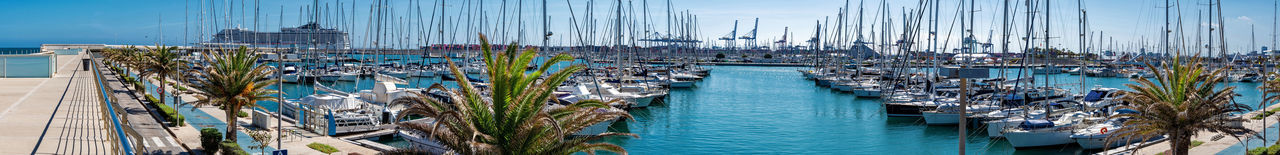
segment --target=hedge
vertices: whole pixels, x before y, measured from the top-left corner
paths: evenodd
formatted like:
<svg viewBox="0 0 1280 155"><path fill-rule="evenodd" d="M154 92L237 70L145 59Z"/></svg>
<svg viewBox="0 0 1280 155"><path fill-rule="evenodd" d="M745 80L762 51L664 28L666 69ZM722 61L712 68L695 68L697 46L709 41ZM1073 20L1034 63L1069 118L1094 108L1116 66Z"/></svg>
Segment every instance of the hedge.
<svg viewBox="0 0 1280 155"><path fill-rule="evenodd" d="M134 86L136 91L141 91L145 90L145 88L141 81L133 81Z"/></svg>
<svg viewBox="0 0 1280 155"><path fill-rule="evenodd" d="M1259 114L1251 118L1251 119L1256 120L1260 120L1266 117L1274 114L1278 112L1280 112L1280 108L1278 108L1274 109L1266 110Z"/></svg>
<svg viewBox="0 0 1280 155"><path fill-rule="evenodd" d="M134 81L134 79L132 77L126 76L124 78L123 76L123 81L127 83L133 83Z"/></svg>
<svg viewBox="0 0 1280 155"><path fill-rule="evenodd" d="M149 94L145 95L147 100L151 102L151 104L158 108L162 113L169 121L174 122L173 125L178 126L184 126L185 118L178 113L177 110L171 107L166 104L161 103L160 100L154 97Z"/></svg>

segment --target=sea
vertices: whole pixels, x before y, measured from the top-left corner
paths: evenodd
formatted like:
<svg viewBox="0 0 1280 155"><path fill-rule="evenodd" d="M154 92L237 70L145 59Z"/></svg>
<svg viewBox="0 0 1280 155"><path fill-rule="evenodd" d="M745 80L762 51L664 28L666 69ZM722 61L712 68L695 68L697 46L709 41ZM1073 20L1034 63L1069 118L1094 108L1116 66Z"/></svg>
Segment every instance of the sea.
<svg viewBox="0 0 1280 155"><path fill-rule="evenodd" d="M38 53L40 49L39 47L0 47L0 55L20 55L25 54Z"/></svg>
<svg viewBox="0 0 1280 155"><path fill-rule="evenodd" d="M804 67L712 66L711 75L696 84L696 88L672 90L665 103L630 111L634 118L627 121L620 121L611 127L611 131L634 133L640 138L623 137L608 139L607 142L618 144L632 154L959 154L957 125L935 126L927 125L919 118L886 117L880 99L860 98L828 88L816 86L811 80L805 80L798 71ZM985 131L980 128L969 128L964 150L965 154L1088 154L1096 152L1071 145L1028 149L1015 149L1005 140L987 138ZM1223 86L1233 86L1242 95L1234 100L1238 103L1257 106L1261 98L1257 89L1258 83L1228 83ZM1039 75L1038 81L1054 81L1054 85L1078 92L1082 80L1078 75L1056 74L1046 77ZM1111 87L1129 90L1125 85L1133 83L1127 78L1107 78L1087 77L1083 80L1087 90L1096 87ZM1009 77L1016 77L1018 70L1005 70ZM999 73L998 69L991 69L993 74Z"/></svg>

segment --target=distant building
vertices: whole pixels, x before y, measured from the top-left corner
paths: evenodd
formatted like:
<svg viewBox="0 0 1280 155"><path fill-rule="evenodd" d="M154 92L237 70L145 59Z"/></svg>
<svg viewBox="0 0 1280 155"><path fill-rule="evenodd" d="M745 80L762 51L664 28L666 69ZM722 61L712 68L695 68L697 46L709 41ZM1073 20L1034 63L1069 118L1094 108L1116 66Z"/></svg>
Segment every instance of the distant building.
<svg viewBox="0 0 1280 155"><path fill-rule="evenodd" d="M999 57L991 54L983 53L969 53L967 54L957 54L951 57L951 60L957 62L963 62L984 63L990 63L998 61L1002 58Z"/></svg>
<svg viewBox="0 0 1280 155"><path fill-rule="evenodd" d="M215 34L210 42L205 43L206 45L231 44L236 44L252 46L274 46L278 45L285 46L310 46L318 48L337 48L344 49L350 47L348 33L340 30L328 28L322 28L316 23L308 23L308 24L293 28L282 28L280 32L258 32L240 28L232 29L225 29Z"/></svg>

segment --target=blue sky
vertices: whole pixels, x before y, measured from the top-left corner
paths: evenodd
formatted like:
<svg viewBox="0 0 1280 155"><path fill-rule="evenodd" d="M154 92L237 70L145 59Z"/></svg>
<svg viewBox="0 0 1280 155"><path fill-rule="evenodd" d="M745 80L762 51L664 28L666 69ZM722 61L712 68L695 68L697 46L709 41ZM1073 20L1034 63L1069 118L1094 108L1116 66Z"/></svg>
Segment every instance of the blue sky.
<svg viewBox="0 0 1280 155"><path fill-rule="evenodd" d="M36 47L44 43L152 44L159 42L172 45L205 40L215 30L230 27L253 29L254 0L215 0L211 1L157 0L96 0L92 1L0 1L0 47ZM675 12L687 11L698 16L698 22L701 38L707 40L729 34L734 20L739 20L739 35L749 31L753 18L760 18L759 37L762 45L780 38L784 27L789 27L794 40L805 40L814 33L814 22L829 17L834 28L837 11L846 2L839 0L676 0L671 2ZM1089 13L1089 30L1115 40L1115 48L1138 46L1145 40L1149 47L1158 44L1164 16L1163 0L1085 0L1083 8ZM1256 27L1257 46L1269 46L1273 44L1274 1L1254 0L1224 0L1223 10L1229 47L1232 52L1250 49L1250 25ZM281 26L293 27L304 22L299 9L314 2L306 0L260 1L258 31L277 31ZM1076 1L1052 0L1051 33L1053 47L1078 48L1078 25ZM991 31L997 33L993 40L999 40L999 22L1002 0L979 0L977 6L975 30L978 40L985 41ZM569 8L565 1L549 0L548 4L553 44L567 44L572 40ZM1196 29L1202 25L1217 25L1197 21L1197 13L1207 11L1203 0L1183 0L1180 8L1175 8L1174 15L1181 11L1183 28L1189 47L1195 42ZM447 25L462 24L456 32L451 26L446 30L447 36L455 36L458 42L466 41L475 31L465 31L466 22L454 22L467 6L479 6L480 0L447 0L445 10L450 20ZM541 30L540 9L542 0L524 0L525 42L529 44L539 44L537 35ZM348 31L353 33L355 46L366 46L370 0L356 0L355 22ZM950 36L951 47L958 41L959 31L952 27L959 0L942 0L940 36ZM515 32L504 39L493 30L494 23L500 22L503 0L485 0L483 9L489 18L485 33L498 42L515 41ZM617 1L597 0L594 9L599 33L613 32L606 24L612 22L613 5ZM651 25L661 31L665 31L665 0L648 0ZM902 11L917 8L917 0L887 0L891 17L900 28ZM870 25L879 23L874 18L880 0L865 0L864 35L870 35ZM394 17L416 18L409 11L419 5L406 0L393 0L391 7L397 12ZM1023 36L1025 11L1021 0L1013 1L1018 6L1013 36ZM318 0L323 6L328 4L330 12L337 12L337 4L342 3L349 19L353 0ZM578 25L583 23L587 0L571 0ZM425 23L429 21L439 1L420 1ZM200 22L200 2L217 4L220 9L216 15L209 9L205 9L205 22ZM513 25L517 0L507 0L508 15ZM637 14L642 14L644 0L622 1L631 4ZM850 1L852 18L856 19L859 1ZM201 37L199 24L210 25L215 17L222 26L206 26ZM412 42L399 44L408 47L418 45L416 35L410 35ZM227 4L235 4L236 14L226 15ZM612 40L609 34L597 34L597 40ZM235 19L231 26L224 23L228 16ZM1021 43L1012 38L1015 47L1020 47ZM241 5L245 5L244 15L240 14ZM424 44L440 43L432 39ZM855 29L856 25L848 25L848 29ZM1041 20L1035 27L1043 27Z"/></svg>

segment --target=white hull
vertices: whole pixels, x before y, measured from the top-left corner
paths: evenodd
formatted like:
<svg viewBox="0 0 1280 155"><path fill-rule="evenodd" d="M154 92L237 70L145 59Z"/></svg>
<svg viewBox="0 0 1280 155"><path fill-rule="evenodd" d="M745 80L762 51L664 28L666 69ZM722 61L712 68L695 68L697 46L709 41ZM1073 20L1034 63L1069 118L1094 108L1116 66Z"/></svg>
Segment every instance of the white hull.
<svg viewBox="0 0 1280 155"><path fill-rule="evenodd" d="M387 73L383 73L383 74L394 77L399 78L406 78L408 77L408 73L404 72L385 72Z"/></svg>
<svg viewBox="0 0 1280 155"><path fill-rule="evenodd" d="M350 73L339 74L337 81L355 81L357 80L359 76L358 74Z"/></svg>
<svg viewBox="0 0 1280 155"><path fill-rule="evenodd" d="M1000 138L1004 137L1004 130L1008 125L1009 124L1020 124L1024 121L1020 119L1015 119L1017 120L1003 120L989 121L985 122L987 127L986 128L989 138Z"/></svg>
<svg viewBox="0 0 1280 155"><path fill-rule="evenodd" d="M656 97L657 96L645 96L647 97L633 98L627 99L629 100L633 103L635 103L636 104L632 107L645 107L649 106Z"/></svg>
<svg viewBox="0 0 1280 155"><path fill-rule="evenodd" d="M1036 131L1017 131L1004 133L1005 139L1016 148L1035 147L1059 145L1069 144L1075 142L1071 137L1071 130L1051 131L1038 130Z"/></svg>
<svg viewBox="0 0 1280 155"><path fill-rule="evenodd" d="M281 77L281 80L286 83L298 83L300 78L298 77L301 77L297 74L286 74Z"/></svg>
<svg viewBox="0 0 1280 155"><path fill-rule="evenodd" d="M410 73L409 74L410 76L417 77L434 77L436 76L436 72L435 71L417 70Z"/></svg>
<svg viewBox="0 0 1280 155"><path fill-rule="evenodd" d="M449 151L449 149L435 140L427 138L430 136L420 131L409 131L401 130L396 133L405 140L409 142L410 146L409 147L413 149L422 150L429 152L433 154L441 154L445 153Z"/></svg>
<svg viewBox="0 0 1280 155"><path fill-rule="evenodd" d="M573 134L575 135L596 135L601 134L607 132L607 129L617 120L607 120L609 121L600 122L600 123L589 126L576 133Z"/></svg>
<svg viewBox="0 0 1280 155"><path fill-rule="evenodd" d="M1096 135L1094 136L1079 138L1073 138L1077 144L1081 146L1084 149L1099 149L1117 147L1127 145L1138 141L1132 141L1127 138L1121 138L1117 141L1113 142L1108 146L1106 140L1106 135Z"/></svg>

